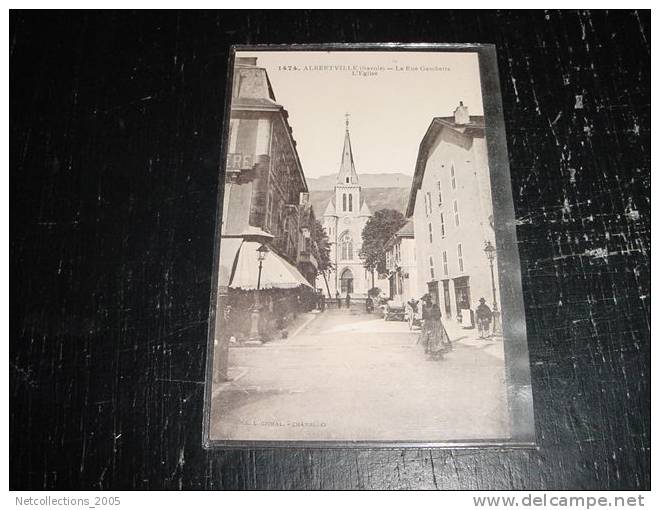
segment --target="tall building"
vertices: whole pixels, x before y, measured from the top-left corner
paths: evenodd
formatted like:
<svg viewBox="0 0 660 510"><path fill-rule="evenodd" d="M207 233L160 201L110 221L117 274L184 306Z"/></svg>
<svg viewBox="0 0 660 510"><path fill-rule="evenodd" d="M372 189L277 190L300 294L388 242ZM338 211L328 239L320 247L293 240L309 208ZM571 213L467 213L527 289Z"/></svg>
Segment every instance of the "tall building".
<svg viewBox="0 0 660 510"><path fill-rule="evenodd" d="M241 252L248 251L251 258L255 247L266 244L272 252L267 263L277 260L283 270L263 271L260 288L285 288L300 285L313 286L316 274L316 260L313 255L314 245L309 224L315 217L310 205L307 185L285 108L277 102L265 68L257 66L256 58L238 57L236 61L233 83L227 157L225 170L219 275L220 292L226 292L227 287L248 289L256 283L256 263L247 276L239 274ZM300 278L302 272L306 278Z"/></svg>
<svg viewBox="0 0 660 510"><path fill-rule="evenodd" d="M330 258L335 269L327 277L327 288L322 276L317 283L317 287L329 290L331 296L335 297L337 290L343 297L348 293L351 297L364 298L374 283L377 287L379 282L372 282L372 274L365 269L359 255L362 242L362 231L371 214L369 207L361 196L361 188L354 162L349 130L349 124L347 118L341 164L336 180L334 197L330 199L323 215L322 221L329 238L331 246Z"/></svg>
<svg viewBox="0 0 660 510"><path fill-rule="evenodd" d="M484 249L487 242L495 243L492 200L484 121L483 116L470 116L467 107L461 102L451 117L435 117L421 141L406 215L414 220L419 287L428 290L446 318L458 319L464 325L472 324L474 310L483 296L492 307L494 297L500 302L496 259L492 279L489 261ZM493 297L493 278L496 292Z"/></svg>
<svg viewBox="0 0 660 510"><path fill-rule="evenodd" d="M266 71L257 65L256 58L238 58L235 65L223 192L221 239L219 250L216 325L215 329L216 353L216 374L226 374L229 338L246 339L252 336L265 337L278 329L274 309L288 307L292 309L312 293L317 271L316 244L313 234L314 212L309 201L309 193L285 107L277 102ZM255 320L253 309L263 310Z"/></svg>

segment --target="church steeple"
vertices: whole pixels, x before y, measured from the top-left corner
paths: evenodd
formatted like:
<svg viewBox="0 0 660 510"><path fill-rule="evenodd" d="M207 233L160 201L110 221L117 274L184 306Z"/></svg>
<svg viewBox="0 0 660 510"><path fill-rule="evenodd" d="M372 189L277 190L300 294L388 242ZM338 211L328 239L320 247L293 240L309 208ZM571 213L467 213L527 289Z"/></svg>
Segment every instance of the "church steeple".
<svg viewBox="0 0 660 510"><path fill-rule="evenodd" d="M352 151L349 130L349 114L345 114L346 122L345 136L340 169L337 178L337 184L351 184L355 185L359 184L358 177L355 168Z"/></svg>

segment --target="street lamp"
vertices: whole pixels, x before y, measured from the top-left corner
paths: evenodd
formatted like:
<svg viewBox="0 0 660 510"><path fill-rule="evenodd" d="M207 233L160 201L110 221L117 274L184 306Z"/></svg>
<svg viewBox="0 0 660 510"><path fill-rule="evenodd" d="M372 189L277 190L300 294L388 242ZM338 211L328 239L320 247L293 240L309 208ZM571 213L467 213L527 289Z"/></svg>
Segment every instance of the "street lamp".
<svg viewBox="0 0 660 510"><path fill-rule="evenodd" d="M259 264L258 267L258 275L254 306L251 315L250 341L261 342L259 327L260 319L260 303L259 299L261 278L263 262L270 250L266 245L262 244L256 251Z"/></svg>
<svg viewBox="0 0 660 510"><path fill-rule="evenodd" d="M490 266L492 290L493 301L493 335L497 335L501 334L500 319L500 314L498 310L494 275L493 262L496 255L496 249L488 239L485 245L484 251L489 261Z"/></svg>
<svg viewBox="0 0 660 510"><path fill-rule="evenodd" d="M268 247L263 243L257 250L259 265L258 273L257 290L258 292L260 289L260 283L262 270L263 262L267 255L270 251Z"/></svg>

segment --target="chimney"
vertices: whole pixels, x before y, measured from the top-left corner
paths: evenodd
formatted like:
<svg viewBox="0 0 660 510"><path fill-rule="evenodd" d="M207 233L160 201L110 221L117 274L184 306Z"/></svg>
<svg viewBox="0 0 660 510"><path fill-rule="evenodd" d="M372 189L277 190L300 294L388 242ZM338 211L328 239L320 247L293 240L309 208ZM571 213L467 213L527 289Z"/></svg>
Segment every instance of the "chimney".
<svg viewBox="0 0 660 510"><path fill-rule="evenodd" d="M470 118L468 108L464 106L462 101L460 101L459 105L454 112L454 123L458 125L464 125L470 123Z"/></svg>
<svg viewBox="0 0 660 510"><path fill-rule="evenodd" d="M254 66L258 65L257 64L257 57L236 57L235 61L235 65Z"/></svg>

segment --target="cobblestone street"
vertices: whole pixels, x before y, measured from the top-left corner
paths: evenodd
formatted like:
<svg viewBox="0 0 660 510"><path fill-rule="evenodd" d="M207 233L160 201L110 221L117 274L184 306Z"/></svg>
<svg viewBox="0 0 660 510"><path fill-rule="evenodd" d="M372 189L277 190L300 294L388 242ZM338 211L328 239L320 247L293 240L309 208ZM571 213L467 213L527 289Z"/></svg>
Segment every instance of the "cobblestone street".
<svg viewBox="0 0 660 510"><path fill-rule="evenodd" d="M505 375L501 340L478 340L476 330L464 330L449 321L446 327L455 349L437 361L426 360L422 345L417 343L419 330L409 331L407 323L384 321L379 314L365 314L361 305L357 304L350 309L331 309L314 317L295 336L254 347L234 347L230 349L230 375L233 381L214 386L212 407L211 438L216 439L257 440L376 440L441 441L500 438L508 436Z"/></svg>

